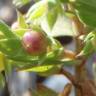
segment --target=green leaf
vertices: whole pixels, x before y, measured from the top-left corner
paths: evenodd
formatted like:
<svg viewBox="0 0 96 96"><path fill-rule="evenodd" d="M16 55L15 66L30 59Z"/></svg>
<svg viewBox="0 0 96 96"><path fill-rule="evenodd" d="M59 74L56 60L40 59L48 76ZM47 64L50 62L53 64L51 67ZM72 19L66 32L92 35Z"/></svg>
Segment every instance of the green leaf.
<svg viewBox="0 0 96 96"><path fill-rule="evenodd" d="M40 75L43 76L47 76L58 73L60 69L60 67L56 65L52 64L53 65L46 65L46 64L43 66L38 66L30 68L22 69L20 71L35 72L36 72Z"/></svg>
<svg viewBox="0 0 96 96"><path fill-rule="evenodd" d="M40 1L33 5L29 10L26 16L27 18L27 22L31 22L30 21L38 18L42 16L43 16L44 12L45 14L47 10L47 2L46 2L42 0L43 1Z"/></svg>
<svg viewBox="0 0 96 96"><path fill-rule="evenodd" d="M55 11L57 10L52 10L50 11L49 11L47 15L47 19L50 29L52 29L57 19L58 15L59 14Z"/></svg>
<svg viewBox="0 0 96 96"><path fill-rule="evenodd" d="M22 2L23 4L27 4L30 0L21 0ZM19 0L19 1L20 1L20 0Z"/></svg>
<svg viewBox="0 0 96 96"><path fill-rule="evenodd" d="M20 50L21 47L22 49L21 44L21 43L19 39L1 39L0 42L0 50L5 54L13 56L17 55L19 50ZM15 43L15 47L14 45Z"/></svg>
<svg viewBox="0 0 96 96"><path fill-rule="evenodd" d="M62 53L64 52L64 48L60 48L56 49L51 51L53 52L49 52L47 55L47 58L54 59L59 59L60 58Z"/></svg>
<svg viewBox="0 0 96 96"><path fill-rule="evenodd" d="M30 0L13 0L13 4L18 7L22 7L24 5L30 2Z"/></svg>
<svg viewBox="0 0 96 96"><path fill-rule="evenodd" d="M18 13L18 19L19 27L22 28L26 28L24 29L28 28L28 25L26 24L25 19L21 13L20 12L16 12Z"/></svg>
<svg viewBox="0 0 96 96"><path fill-rule="evenodd" d="M85 45L83 49L79 54L79 56L84 55L85 56L89 56L94 50L92 43L92 41L90 40L88 40Z"/></svg>
<svg viewBox="0 0 96 96"><path fill-rule="evenodd" d="M85 37L84 42L88 42L87 41L92 39L93 37L94 39L95 34L92 32L91 32Z"/></svg>
<svg viewBox="0 0 96 96"><path fill-rule="evenodd" d="M0 39L4 39L5 37L3 33L1 31L0 33Z"/></svg>
<svg viewBox="0 0 96 96"><path fill-rule="evenodd" d="M65 66L75 66L80 64L80 61L76 60L70 60L66 59L60 60L52 60L48 59L48 62L47 59L45 63L44 63L45 65L47 61L48 66L50 64L58 65L62 65L61 64ZM42 64L42 65L43 65L44 64Z"/></svg>
<svg viewBox="0 0 96 96"><path fill-rule="evenodd" d="M4 66L6 75L10 75L12 73L13 69L13 64L11 64L11 60L8 60L8 57L7 59L5 55L4 62Z"/></svg>
<svg viewBox="0 0 96 96"><path fill-rule="evenodd" d="M76 0L76 4L75 7L77 10L77 15L79 15L80 19L87 25L92 27L96 27L96 18L95 20L96 16L96 0Z"/></svg>
<svg viewBox="0 0 96 96"><path fill-rule="evenodd" d="M54 6L55 8L57 4L57 0L48 0L48 9L50 10L54 8Z"/></svg>
<svg viewBox="0 0 96 96"><path fill-rule="evenodd" d="M94 51L96 52L96 33L95 33L93 38L91 40Z"/></svg>
<svg viewBox="0 0 96 96"><path fill-rule="evenodd" d="M92 55L90 54L96 50L94 49L96 49L94 44L95 44L96 37L96 33L93 31L91 32L86 36L84 40L85 44L84 48L83 49L79 55L83 55L85 56Z"/></svg>
<svg viewBox="0 0 96 96"><path fill-rule="evenodd" d="M0 40L0 49L6 56L7 54L7 58L17 61L26 62L31 62L32 64L35 63L36 62L37 63L36 59L35 61L34 58L34 57L29 55L29 54L26 53L26 52L22 47L21 41L18 39L4 39ZM14 45L15 43L15 47ZM34 63L32 63L32 62L33 62Z"/></svg>
<svg viewBox="0 0 96 96"><path fill-rule="evenodd" d="M1 39L0 42L0 51L6 55L7 55L7 58L17 61L26 62L31 62L33 65L33 63L37 63L38 65L38 63L35 59L34 61L34 57L29 55L30 54L25 53L27 52L22 48L22 45L20 39ZM15 47L14 45L15 43Z"/></svg>
<svg viewBox="0 0 96 96"><path fill-rule="evenodd" d="M51 69L53 66L52 65L46 66L47 65L43 66L39 66L28 69L23 70L23 71L27 71L30 72L28 71L37 72L44 72ZM22 71L22 70L21 69L21 71Z"/></svg>
<svg viewBox="0 0 96 96"><path fill-rule="evenodd" d="M5 84L5 80L2 74L0 72L0 89L4 88Z"/></svg>
<svg viewBox="0 0 96 96"><path fill-rule="evenodd" d="M20 28L13 31L20 37L21 37L25 34L24 33L28 31L28 29L26 29Z"/></svg>
<svg viewBox="0 0 96 96"><path fill-rule="evenodd" d="M9 27L10 26L7 26L4 22L0 20L0 30L6 37L7 38L17 38L15 34L13 33Z"/></svg>
<svg viewBox="0 0 96 96"><path fill-rule="evenodd" d="M28 55L24 50L22 47L21 41L18 39L3 39L1 40L0 41L0 52L1 50L3 54L4 53L6 56L7 54L7 58L18 61L27 62L31 62L29 61L33 62L33 60L35 64L35 60L32 59L34 59L33 56ZM15 46L12 45L16 44L15 45Z"/></svg>

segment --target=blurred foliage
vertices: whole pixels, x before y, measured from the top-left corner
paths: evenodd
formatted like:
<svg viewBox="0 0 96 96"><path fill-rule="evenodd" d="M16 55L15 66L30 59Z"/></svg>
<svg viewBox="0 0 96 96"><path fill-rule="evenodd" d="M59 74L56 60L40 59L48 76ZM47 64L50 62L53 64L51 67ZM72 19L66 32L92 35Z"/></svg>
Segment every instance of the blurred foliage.
<svg viewBox="0 0 96 96"><path fill-rule="evenodd" d="M76 0L75 9L76 7L77 13L77 14L83 22L87 25L95 28L96 26L96 22L95 24L96 20L95 22L96 12L95 14L96 10L96 5L95 7L96 3L96 0Z"/></svg>
<svg viewBox="0 0 96 96"><path fill-rule="evenodd" d="M72 18L69 18L71 17L65 14L69 12L74 18L74 16L78 16L78 18L85 27L88 26L91 28L92 26L92 29L90 33L89 31L87 35L86 33L83 41L84 45L79 55L85 55L86 57L96 51L96 33L94 29L95 29L96 25L96 0L75 0L74 2L71 0L40 0L30 7L30 8L26 14L26 15L23 16L19 11L18 14L18 18L17 22L18 24L18 28L16 29L12 29L8 26L2 21L0 21L0 32L2 36L2 38L0 38L0 50L2 53L0 56L0 71L4 69L7 72L11 71L11 65L16 67L18 71L31 71L36 72L42 75L51 75L57 72L63 65L70 66L78 65L81 62L76 59L66 59L64 56L64 48L59 41L55 40L54 37L50 31L49 33L45 27L44 29L45 26L42 27L41 23L43 20L43 18L45 18L47 22L47 24L51 32L54 27L58 18L58 16L65 17L72 22ZM29 30L30 29L34 29L34 30L39 32L42 30L48 40L48 46L50 50L47 50L47 52L41 56L33 56L29 54L23 49L22 42L22 37L27 30ZM30 0L14 0L13 3L17 6L22 6L30 2ZM64 4L68 4L68 5L72 6L71 13L70 10L70 9L64 7ZM3 82L2 84L3 78L1 74L0 76L0 84L4 86ZM5 61L3 64L2 54L4 54ZM45 93L49 95L46 96L50 95L45 89ZM65 26L66 24L66 19L64 22ZM61 28L61 26L57 26L60 28ZM3 69L3 65L4 63L4 67ZM57 95L53 95L51 96L55 96ZM70 34L72 34L71 31Z"/></svg>
<svg viewBox="0 0 96 96"><path fill-rule="evenodd" d="M13 4L18 7L21 7L26 4L30 2L32 0L13 0Z"/></svg>

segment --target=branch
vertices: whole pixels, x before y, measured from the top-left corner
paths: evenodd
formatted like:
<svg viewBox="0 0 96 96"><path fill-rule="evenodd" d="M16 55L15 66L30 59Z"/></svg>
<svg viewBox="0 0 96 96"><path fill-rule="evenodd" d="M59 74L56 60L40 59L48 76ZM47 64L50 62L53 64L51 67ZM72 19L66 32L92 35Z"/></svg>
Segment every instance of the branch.
<svg viewBox="0 0 96 96"><path fill-rule="evenodd" d="M63 92L58 95L60 96L69 96L72 88L72 84L69 83L65 85Z"/></svg>
<svg viewBox="0 0 96 96"><path fill-rule="evenodd" d="M78 33L79 36L84 34L85 32L85 27L84 26L80 21L77 16L74 16L73 19L73 21L77 29Z"/></svg>
<svg viewBox="0 0 96 96"><path fill-rule="evenodd" d="M76 80L75 76L74 76L70 73L67 71L63 69L61 69L60 74L62 74L66 76L72 83L74 86L79 87Z"/></svg>

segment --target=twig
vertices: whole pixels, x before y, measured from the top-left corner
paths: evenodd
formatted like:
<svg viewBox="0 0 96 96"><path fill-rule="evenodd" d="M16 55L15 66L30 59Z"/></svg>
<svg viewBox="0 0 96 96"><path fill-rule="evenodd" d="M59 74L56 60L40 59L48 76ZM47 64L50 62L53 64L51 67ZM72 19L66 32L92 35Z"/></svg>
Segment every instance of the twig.
<svg viewBox="0 0 96 96"><path fill-rule="evenodd" d="M74 76L69 72L63 69L61 69L60 74L62 74L66 76L72 83L74 86L79 87L76 80L75 76Z"/></svg>
<svg viewBox="0 0 96 96"><path fill-rule="evenodd" d="M61 96L69 96L72 88L72 84L69 83L67 84L66 85L64 88L63 92L58 95Z"/></svg>

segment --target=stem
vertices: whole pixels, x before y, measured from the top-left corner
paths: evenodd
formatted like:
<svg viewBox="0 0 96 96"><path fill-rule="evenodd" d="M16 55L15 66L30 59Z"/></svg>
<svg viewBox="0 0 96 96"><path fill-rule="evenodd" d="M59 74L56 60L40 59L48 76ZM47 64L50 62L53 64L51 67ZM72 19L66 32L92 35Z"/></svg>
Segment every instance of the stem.
<svg viewBox="0 0 96 96"><path fill-rule="evenodd" d="M69 96L72 89L72 84L69 83L65 85L63 92L58 95L60 96Z"/></svg>
<svg viewBox="0 0 96 96"><path fill-rule="evenodd" d="M65 68L61 69L60 74L62 74L68 78L72 83L74 86L79 87L76 80L75 76L74 76L69 72L65 70L63 69Z"/></svg>
<svg viewBox="0 0 96 96"><path fill-rule="evenodd" d="M86 94L85 95L83 91L85 91L83 89L85 88L86 91L86 86L81 87L83 86L81 85L84 85L83 82L86 82L87 78L88 80L86 68L85 67L86 59L82 57L81 59L80 57L81 63L81 64L75 67L75 76L77 83L79 86L80 87L75 86L76 90L76 96L85 96ZM83 46L84 46L82 42L79 38L79 36L84 35L86 32L84 25L82 24L76 15L73 17L73 21L76 27L78 32L78 36L76 38L75 36L76 46L76 54L80 53L81 49L82 51ZM71 9L74 11L74 8Z"/></svg>
<svg viewBox="0 0 96 96"><path fill-rule="evenodd" d="M75 67L75 72L76 72L75 76L76 74L76 79L78 83L79 85L79 83L84 81L85 79L86 81L87 76L86 67L85 69L85 64L86 60L83 60L81 64L80 65Z"/></svg>
<svg viewBox="0 0 96 96"><path fill-rule="evenodd" d="M85 67L86 59L82 57L81 60L82 61L81 64L76 66L75 69L75 77L77 81L77 83L78 83L80 87L78 87L80 88L76 87L76 96L84 96L87 94L83 94L83 93L84 89L83 91L84 87L86 91L86 87L84 85L83 87L80 85L84 83L82 82L84 82L88 79L87 74L86 68ZM80 53L81 49L82 51L83 46L84 46L82 42L78 37L85 34L86 32L84 25L81 23L77 16L74 16L73 18L73 22L74 22L78 32L78 36L75 38L76 44L76 54ZM73 8L72 10L74 10Z"/></svg>

